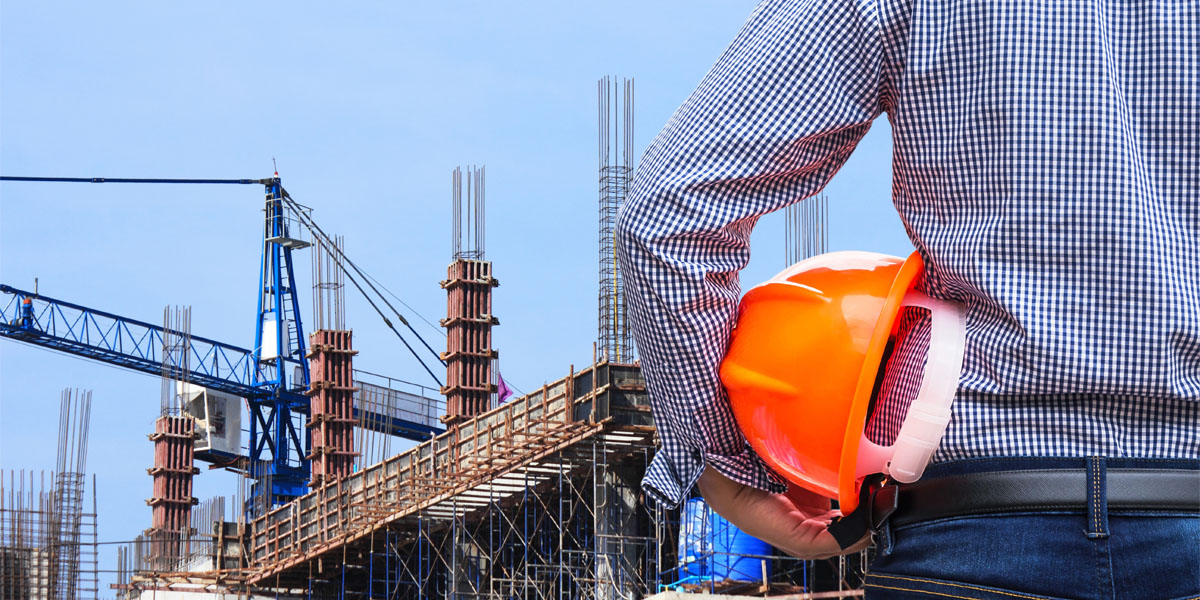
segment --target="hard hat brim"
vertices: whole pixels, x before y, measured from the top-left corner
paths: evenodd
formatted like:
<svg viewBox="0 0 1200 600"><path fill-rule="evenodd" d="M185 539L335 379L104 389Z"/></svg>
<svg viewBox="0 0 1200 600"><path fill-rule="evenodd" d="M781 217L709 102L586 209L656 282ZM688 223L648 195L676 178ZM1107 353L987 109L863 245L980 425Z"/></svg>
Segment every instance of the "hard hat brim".
<svg viewBox="0 0 1200 600"><path fill-rule="evenodd" d="M860 481L856 476L859 445L866 425L867 413L876 380L881 371L880 367L886 345L893 332L903 299L923 273L924 265L918 252L913 252L903 263L890 287L868 345L861 370L856 385L849 418L846 429L838 474L838 491L839 509L844 515L853 512L858 506Z"/></svg>

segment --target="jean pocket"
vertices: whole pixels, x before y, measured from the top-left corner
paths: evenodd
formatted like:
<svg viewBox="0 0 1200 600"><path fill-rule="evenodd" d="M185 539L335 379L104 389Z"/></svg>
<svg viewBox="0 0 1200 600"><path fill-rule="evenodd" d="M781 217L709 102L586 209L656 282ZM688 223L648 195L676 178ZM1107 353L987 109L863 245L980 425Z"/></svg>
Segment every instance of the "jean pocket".
<svg viewBox="0 0 1200 600"><path fill-rule="evenodd" d="M947 598L969 600L1065 600L1061 597L1038 595L992 587L937 579L900 575L868 573L865 582L866 600L894 600L932 598Z"/></svg>

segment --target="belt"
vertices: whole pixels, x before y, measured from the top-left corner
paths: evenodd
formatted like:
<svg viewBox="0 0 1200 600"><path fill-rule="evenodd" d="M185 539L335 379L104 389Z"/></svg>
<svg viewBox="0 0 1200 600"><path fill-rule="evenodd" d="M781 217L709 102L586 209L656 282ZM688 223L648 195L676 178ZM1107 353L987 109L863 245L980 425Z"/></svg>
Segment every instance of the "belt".
<svg viewBox="0 0 1200 600"><path fill-rule="evenodd" d="M1098 490L1094 474L1083 468L985 472L947 476L899 486L885 486L876 492L872 501L875 524L890 516L894 526L941 518L987 513L1074 510L1087 511ZM1103 476L1103 492L1108 511L1175 512L1200 512L1200 471L1181 469L1138 469L1108 468Z"/></svg>

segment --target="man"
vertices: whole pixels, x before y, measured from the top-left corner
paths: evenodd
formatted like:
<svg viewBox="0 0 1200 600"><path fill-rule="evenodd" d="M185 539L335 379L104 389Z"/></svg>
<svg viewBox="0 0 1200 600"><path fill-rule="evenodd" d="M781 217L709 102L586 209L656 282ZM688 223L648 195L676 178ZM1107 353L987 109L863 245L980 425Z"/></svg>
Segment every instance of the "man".
<svg viewBox="0 0 1200 600"><path fill-rule="evenodd" d="M990 0L782 0L765 1L646 152L617 225L620 256L638 344L663 445L642 484L648 495L673 507L697 484L712 506L739 527L798 557L823 557L843 552L824 528L835 514L819 497L786 498L781 481L753 454L736 425L716 373L735 319L739 270L748 262L750 230L759 217L816 193L829 181L876 118L886 112L893 129L893 202L927 268L921 288L931 296L967 306L967 350L950 425L925 479L1009 488L1012 478L1039 478L1013 506L1035 508L882 524L868 588L872 597L922 592L941 597L1192 597L1200 594L1200 508L1190 495L1200 461L1200 3L1186 1ZM929 326L910 314L890 361L871 437L894 436L897 416L915 391ZM1058 512L1044 510L1047 498L1061 492L1072 497Z"/></svg>

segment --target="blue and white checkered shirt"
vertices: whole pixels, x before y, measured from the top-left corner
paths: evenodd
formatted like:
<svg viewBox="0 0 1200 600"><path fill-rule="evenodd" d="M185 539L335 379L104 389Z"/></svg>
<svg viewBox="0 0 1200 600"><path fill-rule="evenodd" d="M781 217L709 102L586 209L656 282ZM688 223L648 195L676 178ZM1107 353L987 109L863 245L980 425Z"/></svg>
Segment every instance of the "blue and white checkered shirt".
<svg viewBox="0 0 1200 600"><path fill-rule="evenodd" d="M779 492L781 485L753 453L736 425L717 375L739 297L738 272L749 260L748 240L757 218L821 191L877 117L886 112L894 134L894 204L926 265L925 292L967 305L968 345L951 424L934 461L996 456L1200 457L1200 4L1192 0L1102 1L996 0L780 0L761 4L731 45L646 151L617 225L621 266L662 447L645 478L645 491L671 506L681 501L708 464L737 482ZM905 315L903 338L891 358L883 397L868 435L887 442L917 388L929 327L915 315Z"/></svg>

